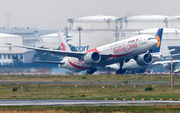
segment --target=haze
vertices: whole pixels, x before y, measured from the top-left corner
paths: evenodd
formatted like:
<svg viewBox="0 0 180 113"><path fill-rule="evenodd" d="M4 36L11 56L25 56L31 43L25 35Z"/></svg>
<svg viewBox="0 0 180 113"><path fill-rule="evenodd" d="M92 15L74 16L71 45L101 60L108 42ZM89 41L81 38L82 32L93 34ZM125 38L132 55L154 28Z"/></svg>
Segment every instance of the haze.
<svg viewBox="0 0 180 113"><path fill-rule="evenodd" d="M64 29L65 26L67 26L67 19L70 18L77 18L87 16L102 14L102 15L119 16L121 17L126 15L127 13L128 12L134 15L146 15L150 14L155 15L168 15L172 16L176 15L180 15L179 11L180 9L179 5L180 1L178 0L0 0L0 18L1 16L0 23L1 27L6 27L7 25L7 15L9 11L11 21L10 22L10 27L35 27L42 30L60 30Z"/></svg>

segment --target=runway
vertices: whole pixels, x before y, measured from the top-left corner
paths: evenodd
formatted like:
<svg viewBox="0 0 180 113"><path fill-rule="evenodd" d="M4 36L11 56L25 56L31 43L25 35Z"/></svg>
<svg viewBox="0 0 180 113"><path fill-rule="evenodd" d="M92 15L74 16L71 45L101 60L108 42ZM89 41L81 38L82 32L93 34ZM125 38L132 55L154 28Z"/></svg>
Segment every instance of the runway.
<svg viewBox="0 0 180 113"><path fill-rule="evenodd" d="M0 106L34 106L41 105L39 106L48 105L52 105L65 106L80 105L87 106L89 105L94 106L92 105L96 106L101 105L107 106L112 105L110 106L121 105L129 105L127 106L134 105L132 106L137 105L142 105L140 106L149 105L180 105L180 101L175 101L161 100L163 101L157 100L125 100L127 101L119 100L0 100Z"/></svg>

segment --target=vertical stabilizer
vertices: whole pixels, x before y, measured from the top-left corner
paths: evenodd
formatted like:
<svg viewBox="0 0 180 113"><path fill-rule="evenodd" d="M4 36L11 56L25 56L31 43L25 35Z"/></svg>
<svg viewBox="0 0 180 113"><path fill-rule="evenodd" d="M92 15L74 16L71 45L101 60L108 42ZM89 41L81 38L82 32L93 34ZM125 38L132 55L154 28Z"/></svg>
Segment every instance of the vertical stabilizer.
<svg viewBox="0 0 180 113"><path fill-rule="evenodd" d="M61 50L64 51L71 51L71 50L68 44L65 39L65 35L64 37L61 32L61 31L58 32L58 36L60 41Z"/></svg>
<svg viewBox="0 0 180 113"><path fill-rule="evenodd" d="M160 52L160 50L162 39L163 32L163 28L159 28L155 36L158 41L158 43L156 47L153 51L153 53L158 52Z"/></svg>

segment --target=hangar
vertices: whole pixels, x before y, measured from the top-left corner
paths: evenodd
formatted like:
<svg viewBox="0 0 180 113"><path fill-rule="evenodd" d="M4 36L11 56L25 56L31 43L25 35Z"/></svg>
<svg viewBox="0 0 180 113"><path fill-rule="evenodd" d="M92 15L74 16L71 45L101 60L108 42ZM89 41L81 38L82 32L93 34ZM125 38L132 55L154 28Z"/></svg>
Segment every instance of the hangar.
<svg viewBox="0 0 180 113"><path fill-rule="evenodd" d="M18 56L19 59L23 61L24 60L23 55L24 52L26 52L26 49L19 48L13 47L6 47L8 46L4 43L10 43L21 44L21 46L23 42L22 37L22 36L8 34L2 33L0 33L0 41L1 39L0 44L0 65L7 65L13 63L13 58L14 56Z"/></svg>

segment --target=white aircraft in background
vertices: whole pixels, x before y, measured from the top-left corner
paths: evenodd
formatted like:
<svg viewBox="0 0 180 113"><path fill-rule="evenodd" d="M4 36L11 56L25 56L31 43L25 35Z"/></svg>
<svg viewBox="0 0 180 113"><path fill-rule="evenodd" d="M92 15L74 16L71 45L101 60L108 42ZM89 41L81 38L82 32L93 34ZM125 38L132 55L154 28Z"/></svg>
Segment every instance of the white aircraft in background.
<svg viewBox="0 0 180 113"><path fill-rule="evenodd" d="M149 70L149 68L158 67L163 67L165 71L170 71L171 69L171 60L169 59L167 60L166 58L166 61L159 61L164 57L168 57L166 56L161 55L161 53L156 53L158 54L152 54L153 60L151 64L141 65L137 64L137 63L134 59L130 59L126 64L125 62L122 68L125 70L127 71L125 72L132 73L144 73L148 67ZM117 71L119 69L120 65L117 63L111 65L107 65L104 69L107 71ZM180 62L180 60L173 60L173 70L174 70L176 65Z"/></svg>
<svg viewBox="0 0 180 113"><path fill-rule="evenodd" d="M70 70L74 70L79 71L86 70L87 74L92 74L96 71L98 66L104 66L112 64L119 62L121 65L117 73L118 74L125 71L122 68L124 61L128 59L134 58L138 64L150 64L152 61L152 56L150 52L152 52L157 45L158 43L157 39L153 36L149 35L141 35L130 38L120 41L109 44L92 49L85 52L75 52L71 51L68 45L65 40L61 37L63 37L61 32L58 32L58 36L59 36L61 40L61 51L57 50L51 50L38 48L30 47L19 45L15 45L8 43L6 44L18 47L30 49L47 53L51 54L62 55L60 56L65 56L62 61L59 62L55 61L34 61L32 62L52 63L60 64L60 67L65 68ZM162 29L158 29L158 33L162 33Z"/></svg>
<svg viewBox="0 0 180 113"><path fill-rule="evenodd" d="M166 71L171 71L171 59L166 60L168 59L163 60L165 61L158 61L149 66L149 68L156 67L164 66L163 67L163 69ZM176 60L178 59L172 61L172 63L173 70L174 70L176 65L180 62L180 60ZM174 56L173 54L172 56Z"/></svg>

